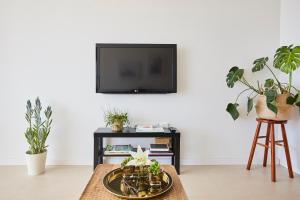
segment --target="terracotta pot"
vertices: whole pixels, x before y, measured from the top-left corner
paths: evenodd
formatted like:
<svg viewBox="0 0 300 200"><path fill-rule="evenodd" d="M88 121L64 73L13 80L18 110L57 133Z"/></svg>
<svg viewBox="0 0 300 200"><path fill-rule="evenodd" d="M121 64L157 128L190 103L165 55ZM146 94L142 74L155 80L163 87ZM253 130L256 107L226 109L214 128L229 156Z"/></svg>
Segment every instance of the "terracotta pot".
<svg viewBox="0 0 300 200"><path fill-rule="evenodd" d="M27 163L28 175L32 176L42 174L45 170L45 165L46 161L47 151L39 154L27 154L26 152L26 159Z"/></svg>
<svg viewBox="0 0 300 200"><path fill-rule="evenodd" d="M280 94L276 99L278 112L277 115L267 107L266 100L266 96L262 95L259 95L255 106L258 119L259 118L268 119L278 121L282 120L286 120L290 119L291 116L293 111L293 106L288 104L286 104L286 100L289 95L287 94Z"/></svg>
<svg viewBox="0 0 300 200"><path fill-rule="evenodd" d="M122 132L123 130L123 122L117 121L113 123L112 127L111 127L113 132Z"/></svg>

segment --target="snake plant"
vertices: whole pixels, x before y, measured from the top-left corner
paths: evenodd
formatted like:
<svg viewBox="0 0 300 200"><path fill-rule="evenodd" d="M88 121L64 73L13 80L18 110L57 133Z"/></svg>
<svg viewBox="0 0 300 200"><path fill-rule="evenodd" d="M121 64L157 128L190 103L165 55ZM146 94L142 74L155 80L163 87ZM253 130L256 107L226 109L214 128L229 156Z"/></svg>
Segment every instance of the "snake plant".
<svg viewBox="0 0 300 200"><path fill-rule="evenodd" d="M25 136L29 145L29 150L25 153L30 154L37 154L45 152L47 149L46 140L50 132L51 128L52 120L51 115L52 117L52 110L50 106L47 107L44 111L45 118L43 121L41 115L42 108L41 103L39 98L36 98L34 107L33 108L30 100L27 101L26 110L27 108L27 110L25 114L25 118L28 123L29 127L27 128L25 132Z"/></svg>

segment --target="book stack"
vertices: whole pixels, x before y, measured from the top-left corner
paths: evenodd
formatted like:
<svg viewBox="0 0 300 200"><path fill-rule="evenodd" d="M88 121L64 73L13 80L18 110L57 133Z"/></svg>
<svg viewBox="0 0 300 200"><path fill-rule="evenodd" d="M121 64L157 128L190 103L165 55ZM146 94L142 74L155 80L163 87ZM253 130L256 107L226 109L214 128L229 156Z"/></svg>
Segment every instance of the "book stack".
<svg viewBox="0 0 300 200"><path fill-rule="evenodd" d="M169 148L167 144L150 144L150 152L169 152Z"/></svg>
<svg viewBox="0 0 300 200"><path fill-rule="evenodd" d="M136 128L136 132L155 132L164 133L164 129L161 127L155 127L152 125L137 125Z"/></svg>
<svg viewBox="0 0 300 200"><path fill-rule="evenodd" d="M129 154L129 152L133 150L133 147L130 145L107 145L105 149L104 155L114 155L119 154L117 155L121 155L125 154L123 155Z"/></svg>
<svg viewBox="0 0 300 200"><path fill-rule="evenodd" d="M164 144L168 145L169 148L172 148L171 138L165 137L156 137L155 140L155 144Z"/></svg>

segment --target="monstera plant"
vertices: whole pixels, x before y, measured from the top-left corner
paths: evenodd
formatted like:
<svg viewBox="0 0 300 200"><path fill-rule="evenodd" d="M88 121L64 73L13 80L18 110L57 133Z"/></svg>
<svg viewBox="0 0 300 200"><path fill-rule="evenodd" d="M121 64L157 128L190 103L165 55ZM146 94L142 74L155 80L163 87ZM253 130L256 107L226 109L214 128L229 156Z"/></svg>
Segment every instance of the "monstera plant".
<svg viewBox="0 0 300 200"><path fill-rule="evenodd" d="M227 75L226 81L228 88L233 88L238 83L243 84L246 88L239 93L235 101L227 105L226 111L229 112L233 119L235 120L240 116L238 109L239 106L238 101L240 96L245 93L248 93L247 98L247 113L250 113L254 106L254 99L257 98L256 105L256 110L258 117L276 120L284 120L290 116L292 105L300 106L300 91L292 85L292 76L295 70L300 67L300 46L295 46L292 45L288 46L283 46L277 49L274 56L273 67L287 74L289 77L288 83L281 82L268 64L269 59L268 57L264 57L257 59L253 62L252 71L254 73L267 68L271 75L271 77L265 80L263 84L258 80L255 85L248 82L244 75L245 70L235 66L230 69Z"/></svg>

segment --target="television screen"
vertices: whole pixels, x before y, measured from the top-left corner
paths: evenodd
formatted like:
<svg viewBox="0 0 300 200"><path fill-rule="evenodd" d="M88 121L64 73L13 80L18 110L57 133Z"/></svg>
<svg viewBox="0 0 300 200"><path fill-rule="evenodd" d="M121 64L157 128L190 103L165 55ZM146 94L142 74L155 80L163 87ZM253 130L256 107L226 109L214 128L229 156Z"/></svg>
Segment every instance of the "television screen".
<svg viewBox="0 0 300 200"><path fill-rule="evenodd" d="M176 93L177 89L177 77L176 69L177 67L176 44L96 44L96 92L101 93Z"/></svg>

